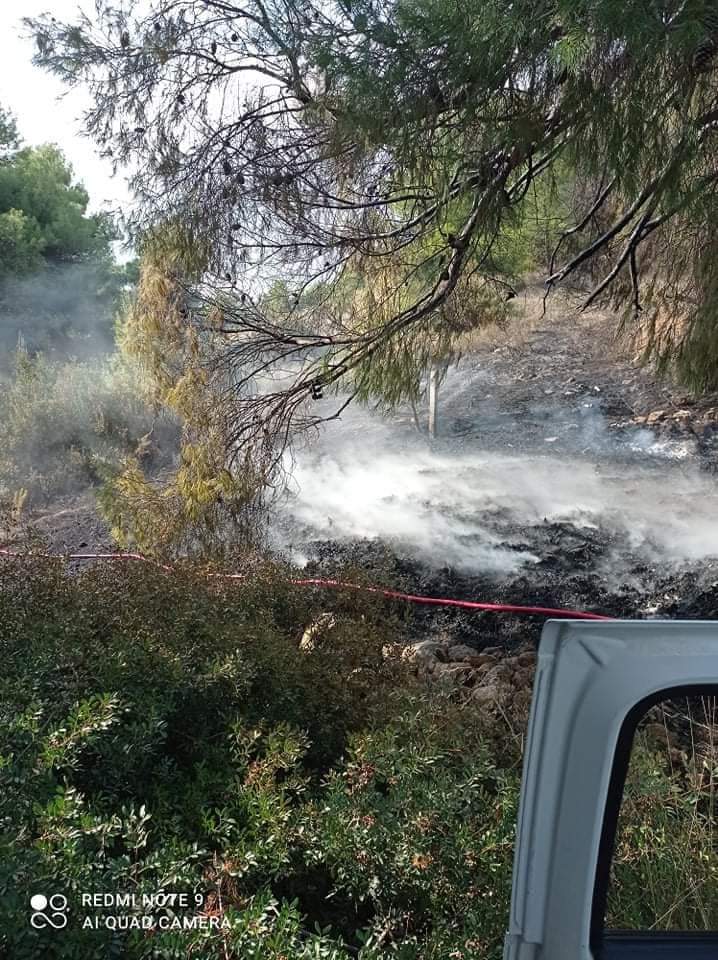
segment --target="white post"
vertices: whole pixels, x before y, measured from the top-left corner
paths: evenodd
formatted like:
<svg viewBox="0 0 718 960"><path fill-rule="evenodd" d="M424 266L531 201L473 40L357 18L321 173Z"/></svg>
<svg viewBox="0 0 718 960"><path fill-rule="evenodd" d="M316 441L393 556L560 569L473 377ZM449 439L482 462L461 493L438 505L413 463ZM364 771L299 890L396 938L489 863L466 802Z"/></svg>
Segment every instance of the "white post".
<svg viewBox="0 0 718 960"><path fill-rule="evenodd" d="M437 433L438 393L438 372L436 366L432 363L429 373L429 433L432 438L436 437Z"/></svg>

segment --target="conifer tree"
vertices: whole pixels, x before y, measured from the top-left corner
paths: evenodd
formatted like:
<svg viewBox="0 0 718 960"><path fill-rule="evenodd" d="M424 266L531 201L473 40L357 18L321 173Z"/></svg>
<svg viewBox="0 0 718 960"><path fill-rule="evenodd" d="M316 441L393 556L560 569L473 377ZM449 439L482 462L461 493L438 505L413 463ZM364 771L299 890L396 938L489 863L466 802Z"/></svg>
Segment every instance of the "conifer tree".
<svg viewBox="0 0 718 960"><path fill-rule="evenodd" d="M503 235L521 214L534 186L569 168L583 188L576 222L568 225L546 279L548 291L588 267L596 277L586 303L615 291L635 314L650 305L650 294L690 283L695 305L661 343L701 387L716 379L718 347L713 308L717 266L709 227L718 213L715 147L718 140L718 7L707 0L463 0L245 0L168 0L154 4L97 0L97 17L64 24L48 17L28 22L37 42L37 61L70 83L88 83L94 98L86 128L118 165L129 164L138 198L135 230L163 222L183 222L208 250L205 272L193 288L236 370L229 441L233 448L281 448L296 427L318 422L328 409L312 400L340 385L360 397L393 385L392 400L412 393L417 380L407 363L443 352L450 321L459 327L500 309L509 292L494 262ZM655 286L661 262L681 275L664 271L662 285ZM283 281L286 297L269 295Z"/></svg>

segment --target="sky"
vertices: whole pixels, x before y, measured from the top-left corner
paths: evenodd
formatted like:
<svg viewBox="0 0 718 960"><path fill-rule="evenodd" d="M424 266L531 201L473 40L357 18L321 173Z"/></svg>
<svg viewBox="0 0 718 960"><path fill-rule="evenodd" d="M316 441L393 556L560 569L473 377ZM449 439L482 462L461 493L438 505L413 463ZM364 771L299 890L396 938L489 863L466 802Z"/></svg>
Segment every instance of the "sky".
<svg viewBox="0 0 718 960"><path fill-rule="evenodd" d="M81 114L89 102L82 90L67 90L58 79L34 66L31 61L34 51L34 41L20 37L24 30L21 21L24 16L35 16L48 12L60 19L73 20L79 7L90 13L94 7L91 0L4 0L0 14L0 104L15 115L20 133L26 146L50 142L55 143L64 151L74 170L76 178L83 182L90 196L90 211L122 207L129 201L129 192L122 176L113 177L110 163L99 156L93 143L82 134Z"/></svg>

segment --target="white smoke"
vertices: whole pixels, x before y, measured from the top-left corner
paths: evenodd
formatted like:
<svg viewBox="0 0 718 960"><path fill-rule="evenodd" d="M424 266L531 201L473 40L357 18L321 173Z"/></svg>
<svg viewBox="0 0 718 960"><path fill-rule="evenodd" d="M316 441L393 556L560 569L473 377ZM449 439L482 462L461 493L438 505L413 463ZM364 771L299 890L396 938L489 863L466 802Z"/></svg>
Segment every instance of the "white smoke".
<svg viewBox="0 0 718 960"><path fill-rule="evenodd" d="M568 522L579 528L599 527L612 531L624 544L653 558L682 562L718 555L718 489L714 481L691 463L682 462L686 445L658 441L650 431L635 431L619 443L610 434L598 410L581 422L577 444L583 455L554 452L553 443L542 452L507 453L482 450L480 437L432 444L411 430L409 418L391 424L364 410L354 409L339 423L330 424L316 446L299 451L294 465L292 490L283 505L276 535L282 547L292 550L296 560L306 559L308 540L377 538L435 567L447 564L466 572L510 572L540 559L527 545L529 528L546 520ZM511 424L506 424L506 437L511 438Z"/></svg>

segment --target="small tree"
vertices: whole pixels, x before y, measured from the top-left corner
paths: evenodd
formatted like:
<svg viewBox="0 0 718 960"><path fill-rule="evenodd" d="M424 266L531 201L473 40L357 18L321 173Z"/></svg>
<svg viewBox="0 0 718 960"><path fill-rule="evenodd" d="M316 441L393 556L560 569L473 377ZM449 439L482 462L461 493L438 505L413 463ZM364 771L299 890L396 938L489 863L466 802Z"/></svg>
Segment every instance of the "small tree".
<svg viewBox="0 0 718 960"><path fill-rule="evenodd" d="M246 456L232 459L227 448L227 410L221 399L228 388L222 370L206 361L213 356L213 335L197 323L197 312L186 288L201 277L206 263L199 244L179 225L167 225L144 238L137 296L118 325L118 341L121 354L140 373L147 392L146 400L158 413L169 414L182 426L177 465L158 476L148 476L143 467L141 444L137 455L127 459L122 470L106 484L98 499L116 540L123 547L138 546L146 552L167 555L180 550L184 553L220 553L225 545L237 548L250 546L258 527L265 476ZM230 458L239 469L228 470Z"/></svg>

